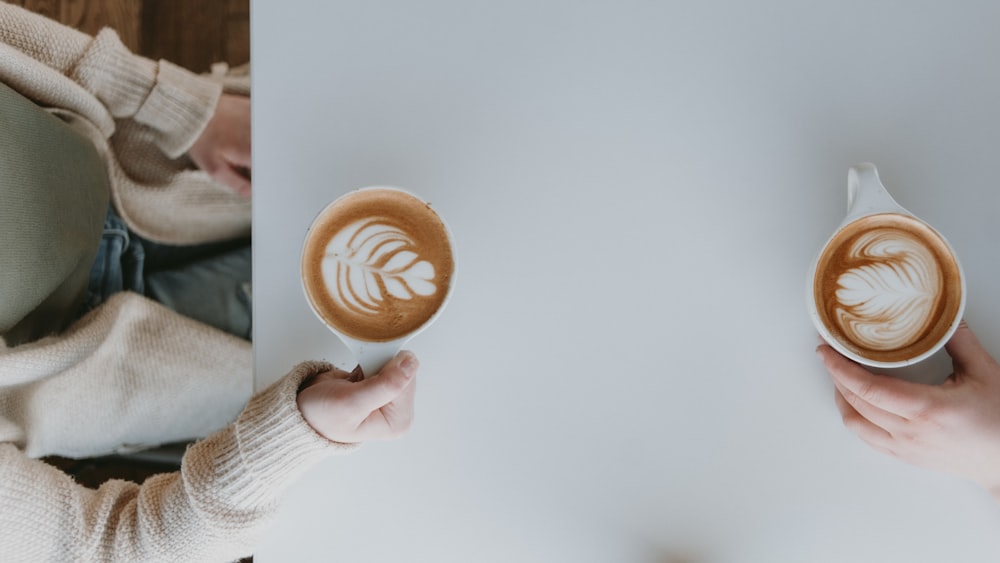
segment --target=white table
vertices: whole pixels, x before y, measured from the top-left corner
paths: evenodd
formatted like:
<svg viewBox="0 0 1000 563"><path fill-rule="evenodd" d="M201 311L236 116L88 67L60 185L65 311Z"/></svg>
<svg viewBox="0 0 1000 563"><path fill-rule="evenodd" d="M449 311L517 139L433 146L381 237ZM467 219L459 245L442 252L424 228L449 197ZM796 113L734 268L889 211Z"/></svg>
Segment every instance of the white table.
<svg viewBox="0 0 1000 563"><path fill-rule="evenodd" d="M349 368L348 351L314 319L300 291L297 256L307 226L324 204L350 189L376 183L403 186L428 199L449 224L457 241L458 285L444 316L410 344L421 360L416 426L401 442L375 443L314 468L293 488L254 561L449 562L752 562L975 562L1000 560L1000 508L973 485L876 454L841 426L831 384L813 353L817 340L804 307L806 268L845 211L847 167L871 159L896 200L946 234L964 262L969 284L967 318L989 348L1000 355L1000 189L1000 6L994 2L920 3L906 1L612 2L386 0L377 2L253 2L256 382L261 388L303 358L325 358Z"/></svg>

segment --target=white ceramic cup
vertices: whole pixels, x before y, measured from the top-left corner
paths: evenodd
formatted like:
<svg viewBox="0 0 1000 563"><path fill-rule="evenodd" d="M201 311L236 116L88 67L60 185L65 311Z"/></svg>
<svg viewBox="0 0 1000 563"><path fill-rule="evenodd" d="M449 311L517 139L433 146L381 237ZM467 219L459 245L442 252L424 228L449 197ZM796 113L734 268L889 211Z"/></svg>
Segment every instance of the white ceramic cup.
<svg viewBox="0 0 1000 563"><path fill-rule="evenodd" d="M354 195L365 192L372 193L379 190L388 191L407 196L430 210L430 205L408 191L393 187L381 186L372 186L352 191L338 198L329 204L314 218L303 242L301 260L303 270L301 278L306 299L317 318L347 346L355 358L365 377L376 374L389 361L397 354L408 341L433 323L440 315L450 300L454 289L456 272L454 247L452 235L445 222L435 211L431 210L434 216L440 221L447 244L451 250L452 268L447 280L444 297L437 308L423 323L404 334L397 335L387 340L368 340L347 334L329 323L317 309L305 280L306 256L309 242L316 232L316 228L324 219L329 211Z"/></svg>
<svg viewBox="0 0 1000 563"><path fill-rule="evenodd" d="M843 355L859 363L876 368L900 368L914 365L931 357L943 348L960 324L966 301L966 290L964 273L952 247L942 235L894 201L881 183L875 165L864 163L851 168L848 177L848 206L847 215L813 261L809 271L807 290L807 301L811 319L822 339ZM857 221L878 214L899 214L916 220L940 238L957 267L960 289L960 302L954 315L940 321L948 325L942 336L923 352L897 361L880 361L869 358L856 352L839 340L825 324L820 314L815 291L819 262L829 246L835 241L840 233Z"/></svg>

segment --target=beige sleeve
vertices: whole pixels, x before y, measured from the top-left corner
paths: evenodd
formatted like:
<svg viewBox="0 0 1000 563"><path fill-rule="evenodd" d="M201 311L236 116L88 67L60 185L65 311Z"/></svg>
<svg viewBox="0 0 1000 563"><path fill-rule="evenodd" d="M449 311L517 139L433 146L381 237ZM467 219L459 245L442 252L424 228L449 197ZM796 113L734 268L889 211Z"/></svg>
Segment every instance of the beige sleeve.
<svg viewBox="0 0 1000 563"><path fill-rule="evenodd" d="M252 394L252 344L190 319L132 292L118 293L61 334L0 351L0 442L12 442L32 457L56 454L71 457L87 457L203 437L234 421Z"/></svg>
<svg viewBox="0 0 1000 563"><path fill-rule="evenodd" d="M331 367L327 364L308 361L253 398L234 424L187 449L179 472L154 476L141 485L112 480L94 491L75 484L70 477L39 461L31 460L11 444L0 444L0 536L5 559L20 561L228 561L251 554L255 541L276 510L280 495L302 472L333 453L352 451L356 446L331 442L316 434L301 417L295 401L298 387L305 378Z"/></svg>
<svg viewBox="0 0 1000 563"><path fill-rule="evenodd" d="M222 90L218 83L196 75L167 61L153 61L133 54L123 45L114 31L107 29L92 37L39 15L9 4L0 3L0 42L19 51L70 78L99 100L115 119L131 119L150 128L155 134L157 144L168 157L177 158L186 152L202 132L213 112Z"/></svg>

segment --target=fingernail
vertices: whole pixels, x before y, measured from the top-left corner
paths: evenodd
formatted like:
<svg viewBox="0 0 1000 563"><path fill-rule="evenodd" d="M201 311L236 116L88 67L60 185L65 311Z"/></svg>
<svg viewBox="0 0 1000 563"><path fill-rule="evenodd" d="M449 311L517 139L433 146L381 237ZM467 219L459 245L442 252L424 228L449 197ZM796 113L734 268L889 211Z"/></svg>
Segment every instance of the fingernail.
<svg viewBox="0 0 1000 563"><path fill-rule="evenodd" d="M407 351L401 353L402 358L399 364L399 367L410 375L411 375L417 370L419 363L414 354Z"/></svg>

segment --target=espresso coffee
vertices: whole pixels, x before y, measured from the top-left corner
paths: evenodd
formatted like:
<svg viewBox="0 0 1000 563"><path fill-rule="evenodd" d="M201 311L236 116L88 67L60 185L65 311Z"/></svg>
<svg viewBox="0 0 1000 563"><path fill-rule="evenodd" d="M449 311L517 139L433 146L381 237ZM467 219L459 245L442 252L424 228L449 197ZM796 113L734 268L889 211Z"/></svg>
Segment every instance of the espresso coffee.
<svg viewBox="0 0 1000 563"><path fill-rule="evenodd" d="M833 338L856 355L877 362L907 362L932 350L948 335L961 312L963 300L962 271L947 242L932 228L915 218L897 213L884 213L863 217L850 223L835 234L819 257L814 277L813 292L819 319Z"/></svg>
<svg viewBox="0 0 1000 563"><path fill-rule="evenodd" d="M315 219L304 244L302 259L302 278L307 298L315 311L327 324L344 335L363 341L378 342L390 341L411 334L430 320L443 304L448 294L454 269L453 254L446 225L427 203L403 191L389 188L367 188L352 192L332 203Z"/></svg>

